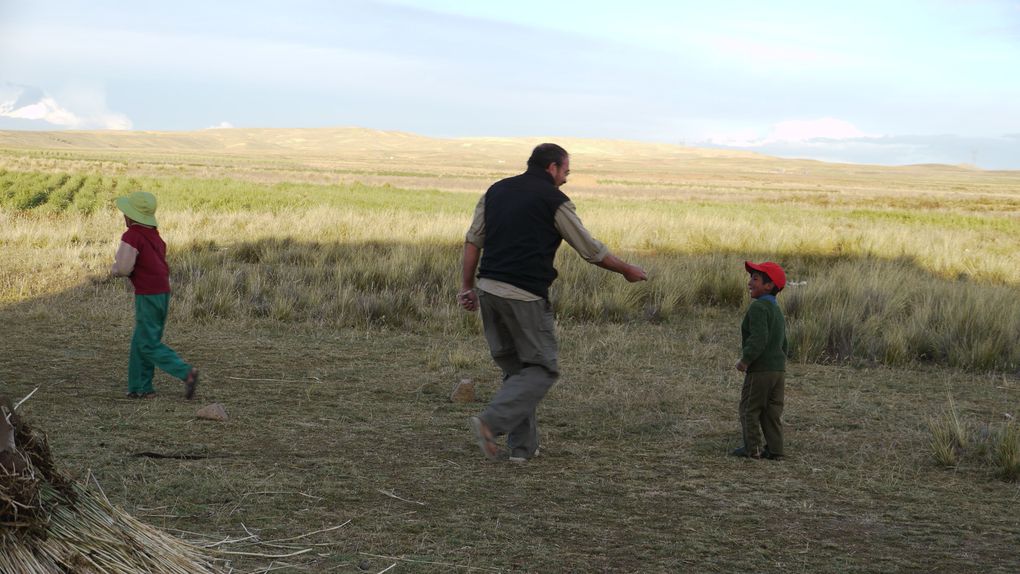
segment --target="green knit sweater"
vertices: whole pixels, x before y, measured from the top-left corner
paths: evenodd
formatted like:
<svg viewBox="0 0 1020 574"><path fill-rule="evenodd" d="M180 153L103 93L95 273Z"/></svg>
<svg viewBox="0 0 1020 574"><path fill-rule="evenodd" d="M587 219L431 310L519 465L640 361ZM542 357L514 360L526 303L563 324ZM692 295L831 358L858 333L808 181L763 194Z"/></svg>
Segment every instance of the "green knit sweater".
<svg viewBox="0 0 1020 574"><path fill-rule="evenodd" d="M768 372L785 371L785 367L788 344L785 331L785 320L778 304L764 298L751 301L741 325L742 345L742 360L748 367L748 372Z"/></svg>

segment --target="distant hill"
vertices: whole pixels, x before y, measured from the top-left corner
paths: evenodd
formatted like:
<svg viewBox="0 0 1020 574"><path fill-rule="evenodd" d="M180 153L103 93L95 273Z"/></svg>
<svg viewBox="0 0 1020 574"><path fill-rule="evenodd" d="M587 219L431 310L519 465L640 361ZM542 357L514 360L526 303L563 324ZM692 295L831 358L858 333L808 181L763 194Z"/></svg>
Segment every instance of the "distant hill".
<svg viewBox="0 0 1020 574"><path fill-rule="evenodd" d="M182 132L131 131L0 131L0 147L30 149L159 152L290 155L296 153L323 155L352 152L434 156L442 154L459 154L463 156L495 156L525 159L533 146L544 141L553 141L562 145L574 154L611 158L631 157L650 158L767 158L754 153L641 142L551 137L516 137L433 138L409 133L358 128L244 129L230 128Z"/></svg>
<svg viewBox="0 0 1020 574"><path fill-rule="evenodd" d="M965 166L932 165L895 167L776 158L756 153L644 142L558 137L494 137L434 138L404 132L344 127L337 128L215 129L185 132L125 131L0 131L0 152L6 150L6 158L0 158L0 168L20 170L71 171L106 168L102 162L119 161L129 173L137 175L165 175L170 168L179 176L244 178L263 181L360 182L422 188L477 190L484 181L522 171L533 146L549 140L564 146L573 156L571 190L630 189L658 190L692 185L707 191L725 181L731 185L777 189L805 188L848 189L873 188L877 185L910 188L928 185L921 180L968 182L1005 177L1014 179L1016 172L985 172Z"/></svg>

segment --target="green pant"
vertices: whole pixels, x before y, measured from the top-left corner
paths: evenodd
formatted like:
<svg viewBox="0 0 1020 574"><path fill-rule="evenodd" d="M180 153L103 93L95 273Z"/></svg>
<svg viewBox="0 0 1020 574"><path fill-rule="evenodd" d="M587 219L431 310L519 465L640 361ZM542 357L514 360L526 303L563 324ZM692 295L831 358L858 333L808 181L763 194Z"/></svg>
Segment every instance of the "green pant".
<svg viewBox="0 0 1020 574"><path fill-rule="evenodd" d="M141 394L154 391L152 384L155 366L173 376L183 380L187 377L191 370L191 366L183 361L174 350L161 342L168 311L170 293L154 295L135 295L135 328L131 343L128 372L128 392Z"/></svg>
<svg viewBox="0 0 1020 574"><path fill-rule="evenodd" d="M739 412L745 450L750 453L757 453L761 451L761 435L764 434L765 444L771 454L783 456L783 431L781 418L784 404L784 372L755 372L746 374L742 389Z"/></svg>

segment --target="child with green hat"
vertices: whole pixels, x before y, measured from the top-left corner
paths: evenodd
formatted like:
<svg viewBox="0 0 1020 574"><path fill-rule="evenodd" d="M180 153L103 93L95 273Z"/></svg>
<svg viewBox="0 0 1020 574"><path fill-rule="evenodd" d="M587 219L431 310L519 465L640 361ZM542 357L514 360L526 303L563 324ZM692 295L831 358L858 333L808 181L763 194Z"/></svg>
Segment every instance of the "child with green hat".
<svg viewBox="0 0 1020 574"><path fill-rule="evenodd" d="M161 341L168 312L170 295L169 270L166 260L166 245L159 234L155 217L156 199L151 193L139 191L116 200L116 206L123 213L127 229L123 234L110 275L129 277L135 290L135 327L130 349L128 376L128 398L149 398L155 393L152 385L155 366L185 382L185 398L190 399L194 396L199 376L198 370L183 361L175 351Z"/></svg>

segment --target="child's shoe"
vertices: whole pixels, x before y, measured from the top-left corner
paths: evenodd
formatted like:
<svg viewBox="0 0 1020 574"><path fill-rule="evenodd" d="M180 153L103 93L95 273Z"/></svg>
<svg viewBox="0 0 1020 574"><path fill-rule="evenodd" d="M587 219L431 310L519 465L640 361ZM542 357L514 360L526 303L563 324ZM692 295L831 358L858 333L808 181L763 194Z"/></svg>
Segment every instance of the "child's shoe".
<svg viewBox="0 0 1020 574"><path fill-rule="evenodd" d="M758 451L748 451L744 446L734 449L730 454L732 456L755 459L762 459L762 454Z"/></svg>
<svg viewBox="0 0 1020 574"><path fill-rule="evenodd" d="M184 382L185 386L185 390L184 397L189 400L194 397L199 378L199 372L197 368L192 368Z"/></svg>

